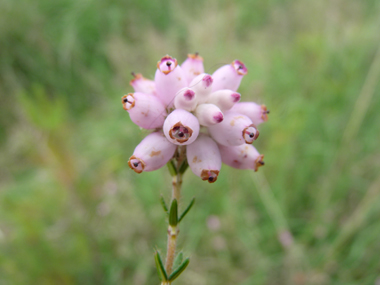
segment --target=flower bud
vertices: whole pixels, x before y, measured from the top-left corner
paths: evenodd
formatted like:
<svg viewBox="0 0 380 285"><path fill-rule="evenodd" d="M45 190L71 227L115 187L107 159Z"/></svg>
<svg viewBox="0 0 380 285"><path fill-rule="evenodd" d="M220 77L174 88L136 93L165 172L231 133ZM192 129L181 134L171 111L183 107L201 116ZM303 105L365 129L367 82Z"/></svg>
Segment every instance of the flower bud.
<svg viewBox="0 0 380 285"><path fill-rule="evenodd" d="M200 125L207 126L209 126L217 124L223 121L224 116L220 109L215 105L213 104L200 104L195 110L195 116L196 116L198 120Z"/></svg>
<svg viewBox="0 0 380 285"><path fill-rule="evenodd" d="M229 146L235 146L243 144L250 144L258 138L259 133L255 126L250 119L246 116L233 112L225 112L224 115L224 119L221 123L213 125L208 127L209 132L212 138L217 142L222 145Z"/></svg>
<svg viewBox="0 0 380 285"><path fill-rule="evenodd" d="M224 89L223 90L219 90L214 92L209 95L206 102L214 104L218 106L223 112L230 109L240 100L241 96L239 93L230 90Z"/></svg>
<svg viewBox="0 0 380 285"><path fill-rule="evenodd" d="M212 89L213 78L209 74L203 73L194 78L189 85L190 88L195 92L199 102L203 103L204 102L205 102L209 94L211 93Z"/></svg>
<svg viewBox="0 0 380 285"><path fill-rule="evenodd" d="M176 109L183 109L190 112L190 111L194 111L196 107L198 102L197 97L194 91L190 88L185 88L181 89L178 93L175 98L174 103Z"/></svg>
<svg viewBox="0 0 380 285"><path fill-rule="evenodd" d="M232 107L231 111L233 111L244 115L248 117L252 120L253 124L258 125L268 120L268 116L269 110L268 111L265 105L260 105L256 103L252 102L239 102Z"/></svg>
<svg viewBox="0 0 380 285"><path fill-rule="evenodd" d="M212 76L214 80L213 87L212 85L212 90L215 91L224 89L228 89L233 91L237 90L243 77L243 76L247 74L247 69L243 63L239 60L235 60L231 64L223 66L214 72Z"/></svg>
<svg viewBox="0 0 380 285"><path fill-rule="evenodd" d="M186 145L190 144L195 141L199 133L199 128L200 128L198 120L194 115L189 112L182 109L176 109L168 115L164 123L163 128L164 133L167 139L174 144L179 145Z"/></svg>
<svg viewBox="0 0 380 285"><path fill-rule="evenodd" d="M219 148L222 159L222 162L232 167L239 169L252 169L255 171L257 171L259 167L264 165L264 160L263 162L264 155L259 154L259 153L253 145L244 144L237 146L227 146L219 145Z"/></svg>
<svg viewBox="0 0 380 285"><path fill-rule="evenodd" d="M155 81L157 93L157 97L163 102L165 106L169 108L173 107L174 103L174 99L178 91L183 88L187 85L187 81L184 73L180 66L177 65L177 60L167 55L160 60L157 64L158 69L156 70L155 77Z"/></svg>
<svg viewBox="0 0 380 285"><path fill-rule="evenodd" d="M129 167L137 173L141 173L143 171L152 171L160 168L166 164L173 156L177 146L169 142L164 135L160 132L154 132L145 137L135 149L133 154L130 158L128 162Z"/></svg>
<svg viewBox="0 0 380 285"><path fill-rule="evenodd" d="M162 127L165 119L166 111L165 107L157 97L153 95L139 92L130 93L122 97L122 101L123 107L129 114L132 121L137 125L143 128L148 129L153 129Z"/></svg>
<svg viewBox="0 0 380 285"><path fill-rule="evenodd" d="M185 74L188 83L189 83L197 76L202 73L204 73L203 58L196 53L197 54L188 54L188 58L182 63L181 67Z"/></svg>
<svg viewBox="0 0 380 285"><path fill-rule="evenodd" d="M134 77L135 78L130 81L130 85L134 88L135 92L140 92L142 93L156 95L156 89L154 81L147 79L142 76L142 74L136 74L132 73L132 74Z"/></svg>
<svg viewBox="0 0 380 285"><path fill-rule="evenodd" d="M221 166L221 158L219 150L217 144L208 136L204 134L200 134L196 140L191 144L187 146L187 160L190 167L194 174L202 178L202 180L206 180L210 183L216 182Z"/></svg>

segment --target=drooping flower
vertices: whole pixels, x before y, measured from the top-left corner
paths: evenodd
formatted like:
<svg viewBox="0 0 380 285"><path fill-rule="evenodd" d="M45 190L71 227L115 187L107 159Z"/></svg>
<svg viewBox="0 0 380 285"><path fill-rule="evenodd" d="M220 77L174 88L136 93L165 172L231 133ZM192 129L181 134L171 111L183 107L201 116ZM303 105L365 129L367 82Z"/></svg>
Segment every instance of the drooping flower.
<svg viewBox="0 0 380 285"><path fill-rule="evenodd" d="M259 133L256 126L267 120L269 112L264 105L260 105L253 102L240 102L241 94L236 92L242 79L247 73L247 69L241 61L235 60L230 64L222 66L211 75L204 72L203 59L198 54L189 55L181 67L175 58L166 55L157 64L154 81L145 78L140 74L133 74L135 78L130 83L135 92L122 96L123 107L130 115L132 121L140 127L147 129L156 129L153 133L149 134L136 148L128 163L133 170L138 173L155 170L163 166L174 157L177 147L186 146L186 159L194 174L211 183L216 181L220 171L222 162L230 166L241 169L252 169L256 171L263 164L263 156L252 146L252 142L258 138Z"/></svg>

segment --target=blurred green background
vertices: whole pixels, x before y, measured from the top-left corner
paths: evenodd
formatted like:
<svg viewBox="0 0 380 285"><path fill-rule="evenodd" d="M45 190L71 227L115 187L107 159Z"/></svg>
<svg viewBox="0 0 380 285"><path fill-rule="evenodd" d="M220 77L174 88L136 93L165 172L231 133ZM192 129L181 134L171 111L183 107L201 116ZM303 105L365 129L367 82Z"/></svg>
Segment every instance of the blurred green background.
<svg viewBox="0 0 380 285"><path fill-rule="evenodd" d="M271 111L269 121L260 126L260 137L255 145L265 156L266 165L257 172L240 171L224 166L216 184L205 183L188 171L184 177L183 204L195 196L196 204L181 226L179 245L191 259L190 266L175 284L380 284L380 69L380 2L376 0L287 0L198 1L96 0L1 0L0 8L0 284L158 284L153 255L155 245L164 253L166 246L166 219L159 202L160 194L170 198L170 177L166 168L139 176L128 168L127 162L134 148L147 133L132 123L120 103L121 96L130 91L131 71L143 73L147 78L153 78L157 62L163 55L170 54L182 62L188 53L199 52L209 73L235 59L243 61L249 70L240 87L243 100L265 103Z"/></svg>

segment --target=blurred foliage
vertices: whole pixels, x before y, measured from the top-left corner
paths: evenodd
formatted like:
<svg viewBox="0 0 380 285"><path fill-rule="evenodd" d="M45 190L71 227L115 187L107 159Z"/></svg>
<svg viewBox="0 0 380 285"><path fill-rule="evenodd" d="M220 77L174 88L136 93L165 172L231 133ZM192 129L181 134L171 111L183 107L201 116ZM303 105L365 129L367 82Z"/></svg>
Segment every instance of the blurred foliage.
<svg viewBox="0 0 380 285"><path fill-rule="evenodd" d="M141 72L150 79L154 76L156 62L167 53L183 61L187 53L198 51L204 57L206 70L211 73L220 66L238 57L248 66L249 72L239 89L245 101L252 100L266 104L271 111L269 122L259 127L261 134L256 146L265 156L266 165L256 173L235 170L224 166L217 183L210 185L199 180L189 171L185 174L182 207L195 196L197 201L187 219L181 224L180 247L192 260L177 284L379 284L380 189L380 123L380 47L380 2L375 0L291 1L176 1L24 0L2 0L0 8L0 284L158 284L154 263L154 246L164 250L166 245L165 216L159 203L161 192L167 200L170 194L170 181L167 169L137 175L128 168L127 161L134 148L147 133L133 125L121 107L120 97L130 90L131 71Z"/></svg>

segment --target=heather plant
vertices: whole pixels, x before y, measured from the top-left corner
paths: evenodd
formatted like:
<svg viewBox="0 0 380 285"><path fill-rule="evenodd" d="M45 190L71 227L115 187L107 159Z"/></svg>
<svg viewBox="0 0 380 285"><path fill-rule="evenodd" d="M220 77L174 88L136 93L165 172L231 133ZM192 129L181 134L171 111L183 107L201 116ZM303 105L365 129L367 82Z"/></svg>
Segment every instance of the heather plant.
<svg viewBox="0 0 380 285"><path fill-rule="evenodd" d="M183 259L183 253L176 253L179 224L192 207L195 201L194 197L180 215L179 209L181 194L182 176L189 167L196 176L209 183L216 182L221 169L222 162L237 169L250 169L257 171L260 166L264 165L263 157L252 144L260 136L257 126L268 119L268 111L265 105L260 105L253 102L240 102L241 94L237 92L242 79L247 73L247 68L241 61L235 60L230 64L222 66L211 75L204 72L203 59L198 53L188 55L187 59L180 66L175 58L166 55L158 62L154 80L145 79L141 74L132 73L134 79L130 82L135 92L122 96L122 107L128 112L132 121L141 128L153 131L138 144L128 162L129 167L137 173L156 170L167 164L172 178L172 195L169 208L162 196L161 202L169 222L168 230L166 259L165 264L158 250L155 251L155 260L158 273L163 285L170 284L183 272L190 262L189 258Z"/></svg>

